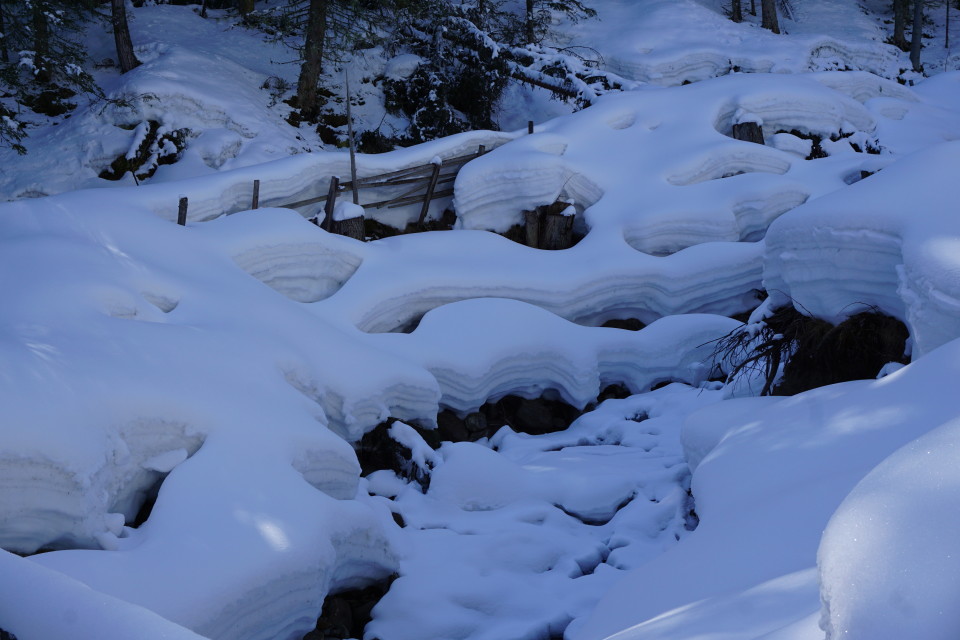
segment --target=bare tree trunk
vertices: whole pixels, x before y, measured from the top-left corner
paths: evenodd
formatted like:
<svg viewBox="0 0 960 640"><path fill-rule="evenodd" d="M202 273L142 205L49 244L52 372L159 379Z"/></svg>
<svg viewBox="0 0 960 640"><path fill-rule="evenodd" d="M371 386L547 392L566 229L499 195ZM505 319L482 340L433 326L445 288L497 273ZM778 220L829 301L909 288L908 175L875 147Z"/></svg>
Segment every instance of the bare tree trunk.
<svg viewBox="0 0 960 640"><path fill-rule="evenodd" d="M534 12L534 0L526 0L526 16L525 23L527 44L535 44Z"/></svg>
<svg viewBox="0 0 960 640"><path fill-rule="evenodd" d="M751 15L756 17L757 13L756 4L756 0L751 0Z"/></svg>
<svg viewBox="0 0 960 640"><path fill-rule="evenodd" d="M738 23L743 21L743 17L741 4L741 0L732 0L731 5L731 20Z"/></svg>
<svg viewBox="0 0 960 640"><path fill-rule="evenodd" d="M771 30L774 34L779 34L780 32L777 15L776 4L776 0L761 0L762 27Z"/></svg>
<svg viewBox="0 0 960 640"><path fill-rule="evenodd" d="M922 33L924 13L923 12L923 4L922 0L914 0L913 24L912 28L910 52L910 58L914 72L922 72L922 67L920 57L922 46Z"/></svg>
<svg viewBox="0 0 960 640"><path fill-rule="evenodd" d="M240 15L243 20L246 21L247 15L253 11L255 4L254 0L237 0L237 8Z"/></svg>
<svg viewBox="0 0 960 640"><path fill-rule="evenodd" d="M125 0L111 0L111 14L115 43L118 57L122 73L126 73L140 65L140 61L136 57L134 53L126 15Z"/></svg>
<svg viewBox="0 0 960 640"><path fill-rule="evenodd" d="M0 61L5 63L9 62L9 57L8 53L5 33L6 33L4 21L4 13L2 0L0 0Z"/></svg>
<svg viewBox="0 0 960 640"><path fill-rule="evenodd" d="M322 65L322 59L326 28L326 16L327 0L310 0L304 54L304 59L298 81L297 92L297 98L302 117L310 121L316 117L318 109L316 92Z"/></svg>
<svg viewBox="0 0 960 640"><path fill-rule="evenodd" d="M903 51L907 51L909 46L905 36L905 30L907 18L907 4L908 0L893 0L894 20L894 32L891 44L898 47Z"/></svg>
<svg viewBox="0 0 960 640"><path fill-rule="evenodd" d="M32 23L35 59L34 66L37 71L35 78L42 83L48 83L51 78L51 72L48 67L49 39L49 26L46 15L48 6L43 2L35 0L32 5Z"/></svg>

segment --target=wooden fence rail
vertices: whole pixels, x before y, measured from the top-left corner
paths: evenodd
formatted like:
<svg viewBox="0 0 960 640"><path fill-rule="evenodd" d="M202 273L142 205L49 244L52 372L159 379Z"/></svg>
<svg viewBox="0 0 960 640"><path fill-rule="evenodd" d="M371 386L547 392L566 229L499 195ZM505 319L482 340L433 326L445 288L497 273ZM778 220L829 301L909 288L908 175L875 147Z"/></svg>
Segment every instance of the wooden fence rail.
<svg viewBox="0 0 960 640"><path fill-rule="evenodd" d="M340 192L409 186L405 191L387 198L359 204L365 208L395 208L423 202L418 222L423 223L430 201L452 195L452 188L437 189L438 186L450 184L454 181L462 166L487 152L482 144L476 152L451 158L438 162L425 164L363 178L338 184L337 190L328 190L327 194L273 206L296 208L329 201L336 198Z"/></svg>

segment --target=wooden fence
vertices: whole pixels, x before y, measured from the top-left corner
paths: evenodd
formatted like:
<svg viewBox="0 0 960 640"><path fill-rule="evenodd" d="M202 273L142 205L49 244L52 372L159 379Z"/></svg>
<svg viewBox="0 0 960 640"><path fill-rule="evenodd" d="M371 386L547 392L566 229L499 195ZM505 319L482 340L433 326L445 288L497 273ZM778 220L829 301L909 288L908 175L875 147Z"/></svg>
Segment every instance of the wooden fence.
<svg viewBox="0 0 960 640"><path fill-rule="evenodd" d="M362 206L365 210L403 207L418 203L422 204L416 225L423 230L431 200L454 195L453 184L461 168L468 162L486 153L485 145L480 145L476 152L407 168L341 183L338 176L330 176L327 194L292 202L270 205L292 209L324 202L323 219L319 220L319 214L309 219L327 231L363 240L365 236L364 217L360 216L345 220L333 220L333 214L338 196L345 191L351 191L353 202ZM524 212L524 238L519 241L533 248L552 250L566 249L574 245L574 210L568 202L558 201L552 204L537 207L533 210ZM362 203L359 196L360 190L402 190L397 194ZM735 136L741 139L755 140L757 135L751 127L742 126L742 131L735 126ZM179 203L177 223L186 225L188 200L182 196ZM260 180L254 180L250 209L257 209L260 205ZM534 133L534 124L531 120L528 124L528 134ZM351 175L356 176L356 166L351 162ZM763 143L762 132L758 142Z"/></svg>
<svg viewBox="0 0 960 640"><path fill-rule="evenodd" d="M453 183L461 168L468 162L488 152L484 145L480 145L476 152L447 159L341 183L338 176L330 176L326 194L293 202L270 204L278 207L297 208L313 204L325 203L323 221L313 219L317 224L328 231L334 230L333 212L338 197L342 192L351 191L354 202L368 209L396 208L421 203L418 225L423 226L432 200L453 195ZM402 188L400 193L367 202L360 202L360 191L391 189L395 191ZM178 224L186 225L188 203L187 198L180 198L178 212ZM350 231L346 233L341 229L335 229L342 234L362 238L362 218L359 224L345 225ZM260 207L260 180L254 180L251 210Z"/></svg>

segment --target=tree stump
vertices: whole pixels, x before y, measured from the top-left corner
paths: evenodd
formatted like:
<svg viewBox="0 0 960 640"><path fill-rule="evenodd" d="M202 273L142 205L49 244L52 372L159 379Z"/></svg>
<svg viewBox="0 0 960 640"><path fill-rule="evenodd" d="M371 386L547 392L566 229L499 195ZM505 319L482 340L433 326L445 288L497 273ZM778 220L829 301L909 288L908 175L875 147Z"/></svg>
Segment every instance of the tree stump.
<svg viewBox="0 0 960 640"><path fill-rule="evenodd" d="M733 125L733 137L738 140L757 143L764 146L764 140L762 128L757 122L745 122Z"/></svg>
<svg viewBox="0 0 960 640"><path fill-rule="evenodd" d="M336 205L331 215L330 232L335 234L347 236L362 241L365 239L364 209L360 206L347 201L342 201Z"/></svg>
<svg viewBox="0 0 960 640"><path fill-rule="evenodd" d="M332 233L342 235L363 241L365 236L364 227L364 217L360 216L343 220L334 220L332 223Z"/></svg>
<svg viewBox="0 0 960 640"><path fill-rule="evenodd" d="M569 248L573 246L574 209L570 203L559 201L549 205L540 206L532 211L524 211L525 242L528 247L548 250L560 250Z"/></svg>
<svg viewBox="0 0 960 640"><path fill-rule="evenodd" d="M543 215L543 218L540 241L540 248L546 250L560 250L570 248L573 244L573 235L574 215L562 212L558 213L548 212Z"/></svg>

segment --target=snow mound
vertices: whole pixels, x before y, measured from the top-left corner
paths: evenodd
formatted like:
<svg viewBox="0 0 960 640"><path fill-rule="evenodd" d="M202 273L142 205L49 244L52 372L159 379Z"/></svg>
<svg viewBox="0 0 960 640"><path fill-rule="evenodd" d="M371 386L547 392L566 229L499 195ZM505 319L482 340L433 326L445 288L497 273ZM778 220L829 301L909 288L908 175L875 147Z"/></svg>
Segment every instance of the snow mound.
<svg viewBox="0 0 960 640"><path fill-rule="evenodd" d="M754 290L759 288L763 246L753 243L706 243L660 259L636 251L621 239L608 242L589 236L571 250L552 252L533 250L493 234L476 231L424 233L393 237L365 245L366 256L362 265L335 295L311 306L331 323L342 323L345 319L365 332L403 331L416 324L427 310L470 298L509 298L535 305L571 321L596 326L612 318L638 318L646 324L664 316L686 313L713 313L731 315L752 308L756 303ZM401 263L392 258L399 254L409 257Z"/></svg>
<svg viewBox="0 0 960 640"><path fill-rule="evenodd" d="M568 46L584 45L596 48L605 68L627 78L663 86L674 86L738 72L753 73L799 73L835 70L862 70L887 78L896 78L902 69L909 66L901 52L883 42L884 36L874 18L859 9L859 5L842 0L822 0L810 5L793 3L790 17L780 9L781 35L759 28L760 17L744 12L745 21L738 24L728 18L729 3L706 0L648 0L641 3L597 2L598 19L566 27Z"/></svg>
<svg viewBox="0 0 960 640"><path fill-rule="evenodd" d="M897 451L875 468L848 495L826 527L818 554L823 605L821 623L827 638L879 639L913 636L933 640L953 638L960 627L960 616L953 605L960 595L956 577L960 569L957 549L960 521L954 507L960 494L960 484L956 464L960 433L960 422L955 418Z"/></svg>
<svg viewBox="0 0 960 640"><path fill-rule="evenodd" d="M548 389L556 391L565 402L579 408L594 400L604 387L620 382L635 392L646 390L660 381L681 381L697 386L711 374L712 341L738 327L738 322L721 316L687 315L664 318L637 332L573 325L542 309L512 300L485 298L452 303L429 312L411 335L383 334L374 337L381 346L423 366L435 376L442 394L440 405L467 414L485 403L513 394L535 399Z"/></svg>
<svg viewBox="0 0 960 640"><path fill-rule="evenodd" d="M588 110L544 124L535 134L518 139L466 165L455 182L455 204L462 227L503 232L522 222L522 212L563 199L576 203L579 228L613 243L618 235L639 251L660 255L712 240L732 242L760 237L768 225L779 216L809 199L845 185L848 176L859 172L868 155L851 152L848 142L828 148L831 162L805 162L795 150L730 140L732 125L748 121L762 123L768 141L780 132L794 132L823 139L847 137L859 142L861 151L876 144L877 117L857 99L870 100L889 84L867 80L863 74L832 74L801 76L755 74L723 77L673 89L647 89L606 97ZM897 103L917 99L892 82Z"/></svg>
<svg viewBox="0 0 960 640"><path fill-rule="evenodd" d="M948 388L958 372L960 342L954 340L881 380L849 382L817 389L789 398L745 398L708 406L685 419L683 441L698 460L690 485L701 524L681 544L631 572L583 619L566 631L573 640L597 640L615 635L618 640L691 639L714 635L745 640L761 637L781 640L817 637L816 615L820 608L815 569L817 547L821 548L822 591L833 632L864 630L862 637L902 637L894 629L911 628L908 615L888 598L910 584L893 573L916 562L928 567L951 548L952 517L944 515L944 532L927 524L932 483L949 482L955 474L946 469L960 406ZM908 590L897 603L917 603L917 613L933 631L948 619L933 612L942 595L923 601L926 585L915 597ZM936 428L930 440L921 439L883 465L851 494L854 487L891 453ZM863 626L873 612L892 622L885 628ZM700 569L694 582L677 578L692 565ZM901 541L914 534L923 536L932 546ZM943 581L931 580L931 591L939 585L953 594ZM934 444L943 445L943 458L932 453ZM904 558L890 558L893 548Z"/></svg>
<svg viewBox="0 0 960 640"><path fill-rule="evenodd" d="M764 269L764 286L783 302L790 299L807 312L835 322L872 306L907 323L913 342L915 359L959 335L960 284L955 237L960 232L953 205L959 196L957 183L941 179L938 169L960 163L960 143L949 142L900 160L876 175L845 189L795 209L772 225L766 237L767 253Z"/></svg>

